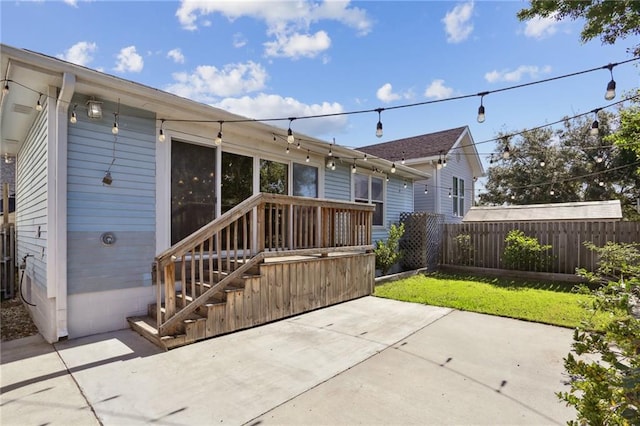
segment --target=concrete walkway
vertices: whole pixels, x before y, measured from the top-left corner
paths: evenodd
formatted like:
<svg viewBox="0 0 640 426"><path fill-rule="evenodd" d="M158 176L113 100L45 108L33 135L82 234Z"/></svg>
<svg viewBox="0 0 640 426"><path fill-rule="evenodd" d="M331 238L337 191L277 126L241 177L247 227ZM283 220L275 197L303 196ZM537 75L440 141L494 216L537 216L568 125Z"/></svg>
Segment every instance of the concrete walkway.
<svg viewBox="0 0 640 426"><path fill-rule="evenodd" d="M1 425L93 425L159 424L164 425L267 424L563 424L575 414L558 401L553 392L563 389L562 357L570 350L572 330L488 316L371 297L367 297L281 321L164 352L128 329L50 345L40 341L20 345L2 344L0 418Z"/></svg>

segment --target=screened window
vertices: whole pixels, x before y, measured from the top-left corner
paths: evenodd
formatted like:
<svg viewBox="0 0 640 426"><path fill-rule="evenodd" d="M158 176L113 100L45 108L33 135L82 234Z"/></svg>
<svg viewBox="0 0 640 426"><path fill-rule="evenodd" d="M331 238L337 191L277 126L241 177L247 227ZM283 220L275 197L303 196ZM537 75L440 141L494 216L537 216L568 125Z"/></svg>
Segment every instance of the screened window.
<svg viewBox="0 0 640 426"><path fill-rule="evenodd" d="M171 152L171 243L174 244L191 234L214 219L215 215L215 149L183 142L173 141Z"/></svg>
<svg viewBox="0 0 640 426"><path fill-rule="evenodd" d="M369 203L375 205L375 210L373 216L373 225L378 226L382 226L384 223L384 192L383 179L381 178L359 174L355 174L353 182L354 186L354 201L364 203Z"/></svg>
<svg viewBox="0 0 640 426"><path fill-rule="evenodd" d="M260 160L260 192L286 195L288 192L288 165L285 164L267 160Z"/></svg>
<svg viewBox="0 0 640 426"><path fill-rule="evenodd" d="M253 192L253 158L237 154L226 152L222 152L222 159L221 194L221 211L224 213L251 196Z"/></svg>
<svg viewBox="0 0 640 426"><path fill-rule="evenodd" d="M463 216L465 211L465 199L464 195L465 193L465 189L464 180L453 176L452 197L452 206L453 210L452 212L454 216Z"/></svg>
<svg viewBox="0 0 640 426"><path fill-rule="evenodd" d="M293 196L299 196L317 198L318 196L318 168L316 167L294 163L293 166Z"/></svg>

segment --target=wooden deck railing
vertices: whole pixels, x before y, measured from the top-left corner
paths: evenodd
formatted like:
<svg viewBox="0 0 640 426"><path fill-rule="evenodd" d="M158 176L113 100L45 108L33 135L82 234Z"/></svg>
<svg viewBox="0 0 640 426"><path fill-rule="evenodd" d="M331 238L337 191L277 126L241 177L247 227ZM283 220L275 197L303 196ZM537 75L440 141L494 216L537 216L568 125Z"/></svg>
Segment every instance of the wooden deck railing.
<svg viewBox="0 0 640 426"><path fill-rule="evenodd" d="M205 303L217 292L222 290L234 280L268 257L291 255L315 254L326 255L333 251L372 251L372 218L374 206L368 204L341 202L309 198L260 193L251 197L157 256L155 262L157 293L157 326L160 336L171 334L179 322ZM179 293L182 303L179 307L176 300ZM208 283L204 283L204 276L209 277Z"/></svg>

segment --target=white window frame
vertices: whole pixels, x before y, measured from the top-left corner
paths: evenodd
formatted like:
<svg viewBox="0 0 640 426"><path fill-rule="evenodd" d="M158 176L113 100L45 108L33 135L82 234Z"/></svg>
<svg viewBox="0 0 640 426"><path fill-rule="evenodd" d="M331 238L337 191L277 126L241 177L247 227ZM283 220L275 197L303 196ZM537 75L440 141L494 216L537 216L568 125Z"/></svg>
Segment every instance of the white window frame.
<svg viewBox="0 0 640 426"><path fill-rule="evenodd" d="M363 176L367 178L367 203L374 206L374 201L382 204L382 224L373 224L373 228L385 228L386 218L386 205L387 183L385 178L380 176L375 176L371 174L365 173L357 172L352 174L351 185L351 200L356 203L355 190L355 186L356 176ZM382 183L382 200L372 200L372 179L379 179Z"/></svg>
<svg viewBox="0 0 640 426"><path fill-rule="evenodd" d="M452 181L452 215L455 217L464 217L465 199L465 193L464 195L465 187L465 180L459 177L453 176ZM460 204L460 203L462 203L462 209Z"/></svg>

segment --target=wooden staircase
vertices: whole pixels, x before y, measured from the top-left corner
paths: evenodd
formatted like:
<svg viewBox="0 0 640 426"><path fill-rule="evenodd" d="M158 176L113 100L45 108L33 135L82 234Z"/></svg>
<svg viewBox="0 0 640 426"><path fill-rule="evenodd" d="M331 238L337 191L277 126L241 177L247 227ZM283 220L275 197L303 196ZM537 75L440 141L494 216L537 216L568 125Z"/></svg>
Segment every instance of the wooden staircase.
<svg viewBox="0 0 640 426"><path fill-rule="evenodd" d="M373 291L375 259L371 237L373 205L332 201L261 193L251 197L156 257L153 270L156 287L156 303L149 304L147 316L127 318L131 328L162 348L168 349L265 323L369 294Z"/></svg>
<svg viewBox="0 0 640 426"><path fill-rule="evenodd" d="M141 317L129 317L128 321L131 327L146 338L165 349L169 349L257 325L252 320L254 316L245 311L251 308L251 299L259 292L260 276L260 266L254 266L249 272L238 278L233 279L225 288L216 292L178 324L171 335L161 337L158 332L156 320L159 314L162 321L166 320L166 310L163 303L160 307L160 313L158 313L158 303L148 304L148 315ZM197 276L193 284L188 276L185 280L185 292L177 291L175 296L177 308L181 309L187 306L217 283L229 274L215 271L210 275L207 270L202 277ZM178 281L176 286L181 287L183 282Z"/></svg>

